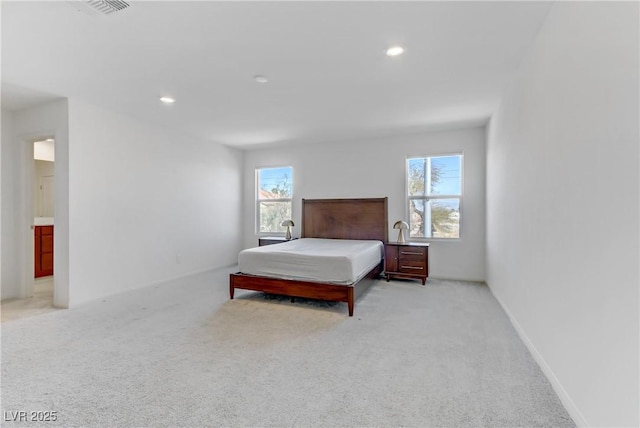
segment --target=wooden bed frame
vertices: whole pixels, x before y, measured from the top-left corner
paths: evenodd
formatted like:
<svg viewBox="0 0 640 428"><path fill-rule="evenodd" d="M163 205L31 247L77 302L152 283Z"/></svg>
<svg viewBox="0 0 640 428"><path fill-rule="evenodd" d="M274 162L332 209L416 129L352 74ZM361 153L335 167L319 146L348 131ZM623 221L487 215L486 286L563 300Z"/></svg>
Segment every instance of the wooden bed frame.
<svg viewBox="0 0 640 428"><path fill-rule="evenodd" d="M301 238L322 238L345 239L379 240L385 243L388 239L387 202L386 198L336 199L302 199ZM349 316L353 316L355 300L366 291L383 270L383 259L381 262L359 281L350 286L274 278L244 274L240 272L230 274L230 298L233 299L235 289L244 289L282 295L332 301L347 302L348 306Z"/></svg>

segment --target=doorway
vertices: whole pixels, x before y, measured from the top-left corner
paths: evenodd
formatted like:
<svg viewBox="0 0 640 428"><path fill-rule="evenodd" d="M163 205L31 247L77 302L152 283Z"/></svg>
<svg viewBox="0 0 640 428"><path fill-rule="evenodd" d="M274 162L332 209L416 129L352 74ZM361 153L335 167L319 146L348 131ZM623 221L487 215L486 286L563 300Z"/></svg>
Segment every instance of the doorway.
<svg viewBox="0 0 640 428"><path fill-rule="evenodd" d="M55 234L54 219L55 193L54 188L55 174L54 161L55 163L54 146L55 142L52 137L41 141L34 142L33 171L33 189L34 261L34 279L33 296L47 301L53 306L54 278L54 244Z"/></svg>
<svg viewBox="0 0 640 428"><path fill-rule="evenodd" d="M27 187L28 205L31 219L30 223L32 232L28 248L32 248L32 254L27 283L25 298L11 299L2 302L2 321L26 317L47 312L54 310L54 245L55 233L54 218L55 195L54 138L46 138L33 142L30 158L29 178Z"/></svg>

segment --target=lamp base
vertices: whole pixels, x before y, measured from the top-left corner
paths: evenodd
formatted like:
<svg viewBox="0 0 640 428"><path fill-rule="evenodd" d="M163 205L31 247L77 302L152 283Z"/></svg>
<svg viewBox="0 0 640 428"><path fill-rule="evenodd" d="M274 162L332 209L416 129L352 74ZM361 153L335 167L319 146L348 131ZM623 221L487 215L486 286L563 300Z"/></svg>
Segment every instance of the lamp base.
<svg viewBox="0 0 640 428"><path fill-rule="evenodd" d="M287 228L285 238L287 240L291 240L292 237L290 228L288 225Z"/></svg>
<svg viewBox="0 0 640 428"><path fill-rule="evenodd" d="M406 243L405 242L404 233L403 234L403 229L400 229L399 231L398 240L397 238L397 243L402 244Z"/></svg>

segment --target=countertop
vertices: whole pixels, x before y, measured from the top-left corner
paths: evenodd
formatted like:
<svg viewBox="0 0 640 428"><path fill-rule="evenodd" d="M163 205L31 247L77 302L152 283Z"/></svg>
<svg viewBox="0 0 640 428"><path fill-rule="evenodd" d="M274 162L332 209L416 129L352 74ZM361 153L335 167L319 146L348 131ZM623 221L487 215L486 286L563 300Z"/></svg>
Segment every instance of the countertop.
<svg viewBox="0 0 640 428"><path fill-rule="evenodd" d="M34 225L37 226L43 226L54 225L54 218L50 217L38 217L34 218Z"/></svg>

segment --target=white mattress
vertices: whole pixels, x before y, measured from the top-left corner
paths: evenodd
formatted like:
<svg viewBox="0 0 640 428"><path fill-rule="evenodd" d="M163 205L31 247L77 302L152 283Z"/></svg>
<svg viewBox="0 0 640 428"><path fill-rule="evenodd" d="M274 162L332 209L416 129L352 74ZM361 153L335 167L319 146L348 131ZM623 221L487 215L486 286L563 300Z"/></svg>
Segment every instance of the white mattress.
<svg viewBox="0 0 640 428"><path fill-rule="evenodd" d="M371 240L350 240L334 239L302 238L281 243L248 249L241 251L238 257L239 271L246 274L289 279L296 279L315 282L326 282L343 285L352 285L364 276L382 260L384 247L381 241Z"/></svg>

